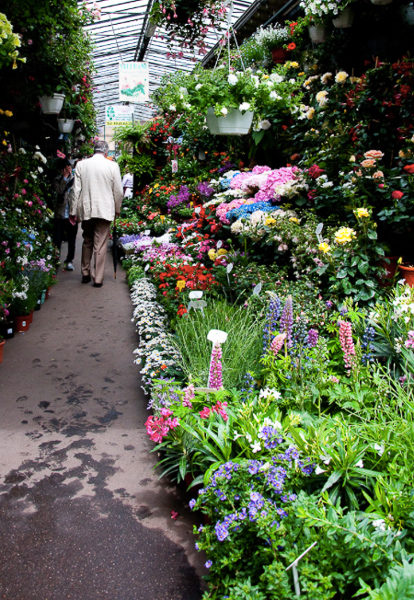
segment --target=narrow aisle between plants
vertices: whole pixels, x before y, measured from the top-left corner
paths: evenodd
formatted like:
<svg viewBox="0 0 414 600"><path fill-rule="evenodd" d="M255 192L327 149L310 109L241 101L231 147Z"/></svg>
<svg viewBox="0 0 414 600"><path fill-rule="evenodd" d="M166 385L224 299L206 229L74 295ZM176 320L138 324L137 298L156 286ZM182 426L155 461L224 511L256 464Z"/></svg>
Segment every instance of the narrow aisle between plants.
<svg viewBox="0 0 414 600"><path fill-rule="evenodd" d="M149 454L151 447L143 425L147 415L145 398L140 394L136 368L131 358L137 339L130 318L131 306L122 271L114 281L109 256L104 286L101 290L80 283L79 261L75 261L75 272L58 272L59 281L40 311L36 312L30 329L8 340L0 377L1 418L0 455L0 542L3 549L0 567L0 598L7 600L69 599L86 600L182 600L198 599L201 595L194 556L191 517L182 510L183 502L176 489L160 482L152 469L154 462Z"/></svg>

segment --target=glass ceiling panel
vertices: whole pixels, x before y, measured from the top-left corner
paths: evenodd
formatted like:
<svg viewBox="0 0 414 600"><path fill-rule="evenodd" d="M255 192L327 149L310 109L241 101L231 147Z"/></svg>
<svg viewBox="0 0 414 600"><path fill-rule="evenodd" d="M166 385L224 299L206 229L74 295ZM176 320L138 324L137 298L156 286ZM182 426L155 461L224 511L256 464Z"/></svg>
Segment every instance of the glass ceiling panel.
<svg viewBox="0 0 414 600"><path fill-rule="evenodd" d="M194 58L192 53L184 50L184 58L168 59L166 55L168 51L167 46L168 32L158 27L150 40L144 34L147 27L149 12L154 0L129 0L125 1L109 0L98 0L88 3L89 7L99 8L100 12L100 19L85 27L94 41L94 63L96 71L94 78L94 103L97 110L98 127L104 124L105 106L109 104L119 104L118 95L118 62L128 62L140 59L149 63L150 81L150 94L158 87L162 76L167 73L179 70L190 71L194 68ZM231 22L236 23L250 6L262 4L263 0L234 0ZM155 113L150 103L133 105L135 120L147 120ZM223 31L208 33L206 43L207 51L215 46L223 33ZM201 54L198 60L203 60Z"/></svg>

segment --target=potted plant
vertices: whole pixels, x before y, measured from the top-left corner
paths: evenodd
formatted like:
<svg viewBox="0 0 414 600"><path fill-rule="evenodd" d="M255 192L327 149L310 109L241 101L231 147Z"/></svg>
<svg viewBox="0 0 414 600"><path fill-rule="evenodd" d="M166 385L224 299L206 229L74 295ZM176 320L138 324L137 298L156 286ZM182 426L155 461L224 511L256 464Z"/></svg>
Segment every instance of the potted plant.
<svg viewBox="0 0 414 600"><path fill-rule="evenodd" d="M287 26L281 26L278 22L274 25L265 28L261 26L254 35L253 38L257 43L261 45L270 53L271 53L273 62L277 63L281 63L285 62L287 53L286 46L289 42L290 36L289 30Z"/></svg>
<svg viewBox="0 0 414 600"><path fill-rule="evenodd" d="M349 6L354 0L339 0L339 2L332 3L327 0L301 0L300 5L303 9L305 13L305 17L308 21L309 34L312 42L317 44L325 41L326 36L325 23L327 17L332 17L334 26L338 28L348 28L352 26L353 20L353 9Z"/></svg>
<svg viewBox="0 0 414 600"><path fill-rule="evenodd" d="M408 263L403 263L398 265L399 269L401 272L401 274L406 282L410 287L414 287L414 263L410 263L406 262Z"/></svg>

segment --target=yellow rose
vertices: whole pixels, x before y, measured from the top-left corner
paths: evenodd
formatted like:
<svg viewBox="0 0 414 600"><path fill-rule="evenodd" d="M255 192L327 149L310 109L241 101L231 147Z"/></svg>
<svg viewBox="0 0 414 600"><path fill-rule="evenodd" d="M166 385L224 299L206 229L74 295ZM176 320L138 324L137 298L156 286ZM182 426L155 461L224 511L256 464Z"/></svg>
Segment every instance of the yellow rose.
<svg viewBox="0 0 414 600"><path fill-rule="evenodd" d="M288 66L289 66L293 68L299 68L299 63L295 61L290 61L292 62L289 62Z"/></svg>
<svg viewBox="0 0 414 600"><path fill-rule="evenodd" d="M358 217L356 218L366 218L370 216L369 212L366 208L362 207L354 210L354 214Z"/></svg>
<svg viewBox="0 0 414 600"><path fill-rule="evenodd" d="M227 254L227 250L223 248L220 248L217 253L217 256L222 256Z"/></svg>
<svg viewBox="0 0 414 600"><path fill-rule="evenodd" d="M323 242L319 244L318 249L325 254L329 253L331 249L330 245L325 242Z"/></svg>
<svg viewBox="0 0 414 600"><path fill-rule="evenodd" d="M214 261L216 258L216 253L214 249L210 249L208 252L208 257L212 260Z"/></svg>
<svg viewBox="0 0 414 600"><path fill-rule="evenodd" d="M348 74L344 71L340 71L336 74L335 79L335 81L338 83L344 83L347 78L348 78Z"/></svg>
<svg viewBox="0 0 414 600"><path fill-rule="evenodd" d="M315 112L315 110L312 106L307 112L306 115L307 119L311 120L314 116Z"/></svg>
<svg viewBox="0 0 414 600"><path fill-rule="evenodd" d="M352 241L352 239L356 238L356 233L352 228L346 227L341 227L335 234L335 240L337 244L343 245L351 241Z"/></svg>
<svg viewBox="0 0 414 600"><path fill-rule="evenodd" d="M265 221L265 225L270 226L275 224L277 220L272 217L268 217Z"/></svg>

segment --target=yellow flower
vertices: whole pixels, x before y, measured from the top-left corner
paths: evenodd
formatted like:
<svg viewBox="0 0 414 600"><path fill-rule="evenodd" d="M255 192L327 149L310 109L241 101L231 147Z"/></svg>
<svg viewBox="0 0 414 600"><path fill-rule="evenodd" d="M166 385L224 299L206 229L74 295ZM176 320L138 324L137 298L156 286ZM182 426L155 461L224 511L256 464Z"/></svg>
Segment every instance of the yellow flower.
<svg viewBox="0 0 414 600"><path fill-rule="evenodd" d="M154 185L154 189L158 188L159 186L159 184L157 183L155 184Z"/></svg>
<svg viewBox="0 0 414 600"><path fill-rule="evenodd" d="M178 280L176 286L177 288L180 292L185 288L186 284L185 280Z"/></svg>
<svg viewBox="0 0 414 600"><path fill-rule="evenodd" d="M165 215L160 215L160 219L162 223L163 223L165 219Z"/></svg>
<svg viewBox="0 0 414 600"><path fill-rule="evenodd" d="M313 117L315 113L315 109L312 107L307 111L306 115L307 119L311 120Z"/></svg>
<svg viewBox="0 0 414 600"><path fill-rule="evenodd" d="M356 162L356 159L355 155L351 155L350 159L349 157L349 162Z"/></svg>
<svg viewBox="0 0 414 600"><path fill-rule="evenodd" d="M328 101L328 92L326 91L321 91L316 94L316 100L321 107L325 105Z"/></svg>
<svg viewBox="0 0 414 600"><path fill-rule="evenodd" d="M297 68L299 68L299 63L295 61L291 61L288 63L288 67Z"/></svg>
<svg viewBox="0 0 414 600"><path fill-rule="evenodd" d="M223 248L220 248L217 253L217 256L222 256L226 254L227 254L227 250Z"/></svg>
<svg viewBox="0 0 414 600"><path fill-rule="evenodd" d="M351 241L355 238L356 238L356 233L352 228L346 227L341 227L335 234L335 240L337 244L343 245Z"/></svg>
<svg viewBox="0 0 414 600"><path fill-rule="evenodd" d="M265 221L265 225L270 226L275 224L277 220L272 217L268 217Z"/></svg>
<svg viewBox="0 0 414 600"><path fill-rule="evenodd" d="M151 187L149 190L150 195L152 193L153 191L153 190Z"/></svg>
<svg viewBox="0 0 414 600"><path fill-rule="evenodd" d="M348 78L348 74L344 71L340 71L336 74L335 79L335 81L338 83L344 83L347 78Z"/></svg>
<svg viewBox="0 0 414 600"><path fill-rule="evenodd" d="M13 112L9 110L5 110L7 111L4 111L5 116L10 117L14 116L13 115Z"/></svg>
<svg viewBox="0 0 414 600"><path fill-rule="evenodd" d="M400 150L399 153L399 157L401 158L405 158L406 155L405 154L403 150Z"/></svg>
<svg viewBox="0 0 414 600"><path fill-rule="evenodd" d="M300 222L298 218L294 217L290 217L289 220L289 221L299 224Z"/></svg>
<svg viewBox="0 0 414 600"><path fill-rule="evenodd" d="M214 249L210 249L208 253L208 255L211 260L215 260L216 258L216 253Z"/></svg>
<svg viewBox="0 0 414 600"><path fill-rule="evenodd" d="M303 72L299 72L298 75L298 76L302 76L306 74L302 71Z"/></svg>
<svg viewBox="0 0 414 600"><path fill-rule="evenodd" d="M330 245L328 243L324 242L323 242L319 244L318 249L325 254L329 253L331 249Z"/></svg>
<svg viewBox="0 0 414 600"><path fill-rule="evenodd" d="M4 112L1 108L0 111L0 115L4 114Z"/></svg>
<svg viewBox="0 0 414 600"><path fill-rule="evenodd" d="M3 139L2 142L3 145L6 146L7 146L7 141Z"/></svg>
<svg viewBox="0 0 414 600"><path fill-rule="evenodd" d="M358 217L356 218L366 218L370 216L370 214L368 210L366 208L362 207L354 210L354 214Z"/></svg>

